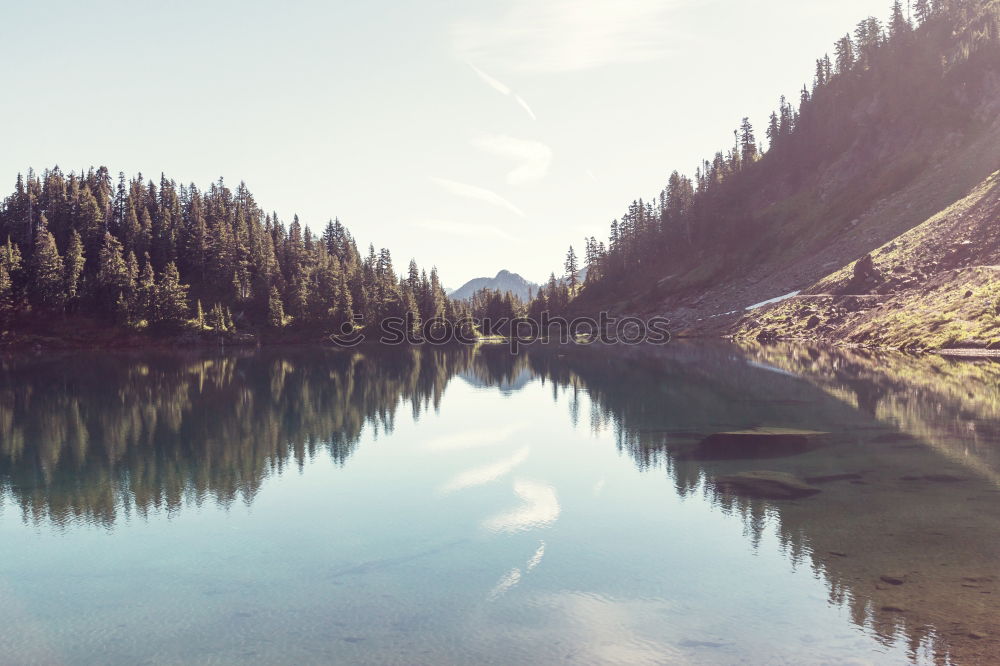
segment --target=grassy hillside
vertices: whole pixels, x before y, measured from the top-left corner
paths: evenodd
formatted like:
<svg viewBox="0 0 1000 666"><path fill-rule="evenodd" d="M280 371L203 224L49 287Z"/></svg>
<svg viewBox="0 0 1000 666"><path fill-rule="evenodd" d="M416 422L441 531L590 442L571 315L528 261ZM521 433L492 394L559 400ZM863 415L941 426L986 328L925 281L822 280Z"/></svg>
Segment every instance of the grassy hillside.
<svg viewBox="0 0 1000 666"><path fill-rule="evenodd" d="M1000 172L995 172L964 198L872 252L870 262L860 261L839 269L815 283L804 294L746 316L737 324L736 337L770 339L818 339L870 346L928 349L963 348L1000 350Z"/></svg>

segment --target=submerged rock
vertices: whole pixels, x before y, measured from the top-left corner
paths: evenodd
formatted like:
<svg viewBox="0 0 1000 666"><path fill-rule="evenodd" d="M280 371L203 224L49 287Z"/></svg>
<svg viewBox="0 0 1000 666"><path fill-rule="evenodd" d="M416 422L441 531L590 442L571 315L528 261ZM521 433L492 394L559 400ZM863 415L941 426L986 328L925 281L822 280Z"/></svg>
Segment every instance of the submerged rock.
<svg viewBox="0 0 1000 666"><path fill-rule="evenodd" d="M923 479L928 481L940 483L954 483L963 482L967 480L966 478L949 474L932 474L924 475Z"/></svg>
<svg viewBox="0 0 1000 666"><path fill-rule="evenodd" d="M716 489L720 491L758 499L795 499L807 497L817 494L822 491L787 473L767 471L755 471L717 477L712 482Z"/></svg>
<svg viewBox="0 0 1000 666"><path fill-rule="evenodd" d="M800 454L809 449L812 440L827 433L815 431L780 428L754 428L746 430L716 433L702 440L692 454L694 459L709 460L780 457Z"/></svg>
<svg viewBox="0 0 1000 666"><path fill-rule="evenodd" d="M929 474L920 476L916 475L907 475L899 477L901 481L925 481L939 483L959 483L968 480L964 477L961 477L949 474L942 473L940 474Z"/></svg>

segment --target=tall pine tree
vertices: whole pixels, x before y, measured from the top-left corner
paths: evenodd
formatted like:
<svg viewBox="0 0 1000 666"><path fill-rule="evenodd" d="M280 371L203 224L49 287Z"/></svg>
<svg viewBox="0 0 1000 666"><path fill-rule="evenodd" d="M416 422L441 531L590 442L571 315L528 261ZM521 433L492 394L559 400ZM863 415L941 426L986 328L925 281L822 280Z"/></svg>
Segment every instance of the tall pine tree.
<svg viewBox="0 0 1000 666"><path fill-rule="evenodd" d="M44 213L40 219L40 226L36 234L36 239L30 265L30 276L29 293L33 302L43 307L55 309L61 309L65 301L65 282L63 261L58 252L54 237L48 229Z"/></svg>

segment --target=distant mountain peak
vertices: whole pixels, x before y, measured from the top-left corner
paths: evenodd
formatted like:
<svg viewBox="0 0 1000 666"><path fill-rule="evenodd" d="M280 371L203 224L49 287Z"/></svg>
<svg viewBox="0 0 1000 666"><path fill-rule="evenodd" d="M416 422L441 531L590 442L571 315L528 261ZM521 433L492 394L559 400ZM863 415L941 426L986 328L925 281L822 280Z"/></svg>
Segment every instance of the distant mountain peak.
<svg viewBox="0 0 1000 666"><path fill-rule="evenodd" d="M510 292L522 300L527 301L537 293L538 285L525 279L521 276L506 269L501 269L494 278L483 277L472 279L448 295L452 300L466 300L470 298L478 291L485 289L498 290L502 292Z"/></svg>

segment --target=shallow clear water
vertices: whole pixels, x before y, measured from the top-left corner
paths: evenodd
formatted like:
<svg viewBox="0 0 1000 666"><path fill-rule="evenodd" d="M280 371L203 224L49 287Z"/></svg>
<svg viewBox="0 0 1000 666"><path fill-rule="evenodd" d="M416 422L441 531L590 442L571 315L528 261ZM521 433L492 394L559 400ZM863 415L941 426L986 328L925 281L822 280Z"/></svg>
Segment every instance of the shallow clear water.
<svg viewBox="0 0 1000 666"><path fill-rule="evenodd" d="M0 361L0 658L3 663L726 663L988 663L997 652L1000 503L1000 365L790 347L677 346L661 350L536 350L513 357L503 349L346 352L306 348L225 354L86 354L8 357ZM706 435L755 425L828 431L814 448L778 457L707 460L692 453ZM797 500L766 500L717 492L712 478L753 470L779 471L807 479L822 492Z"/></svg>

